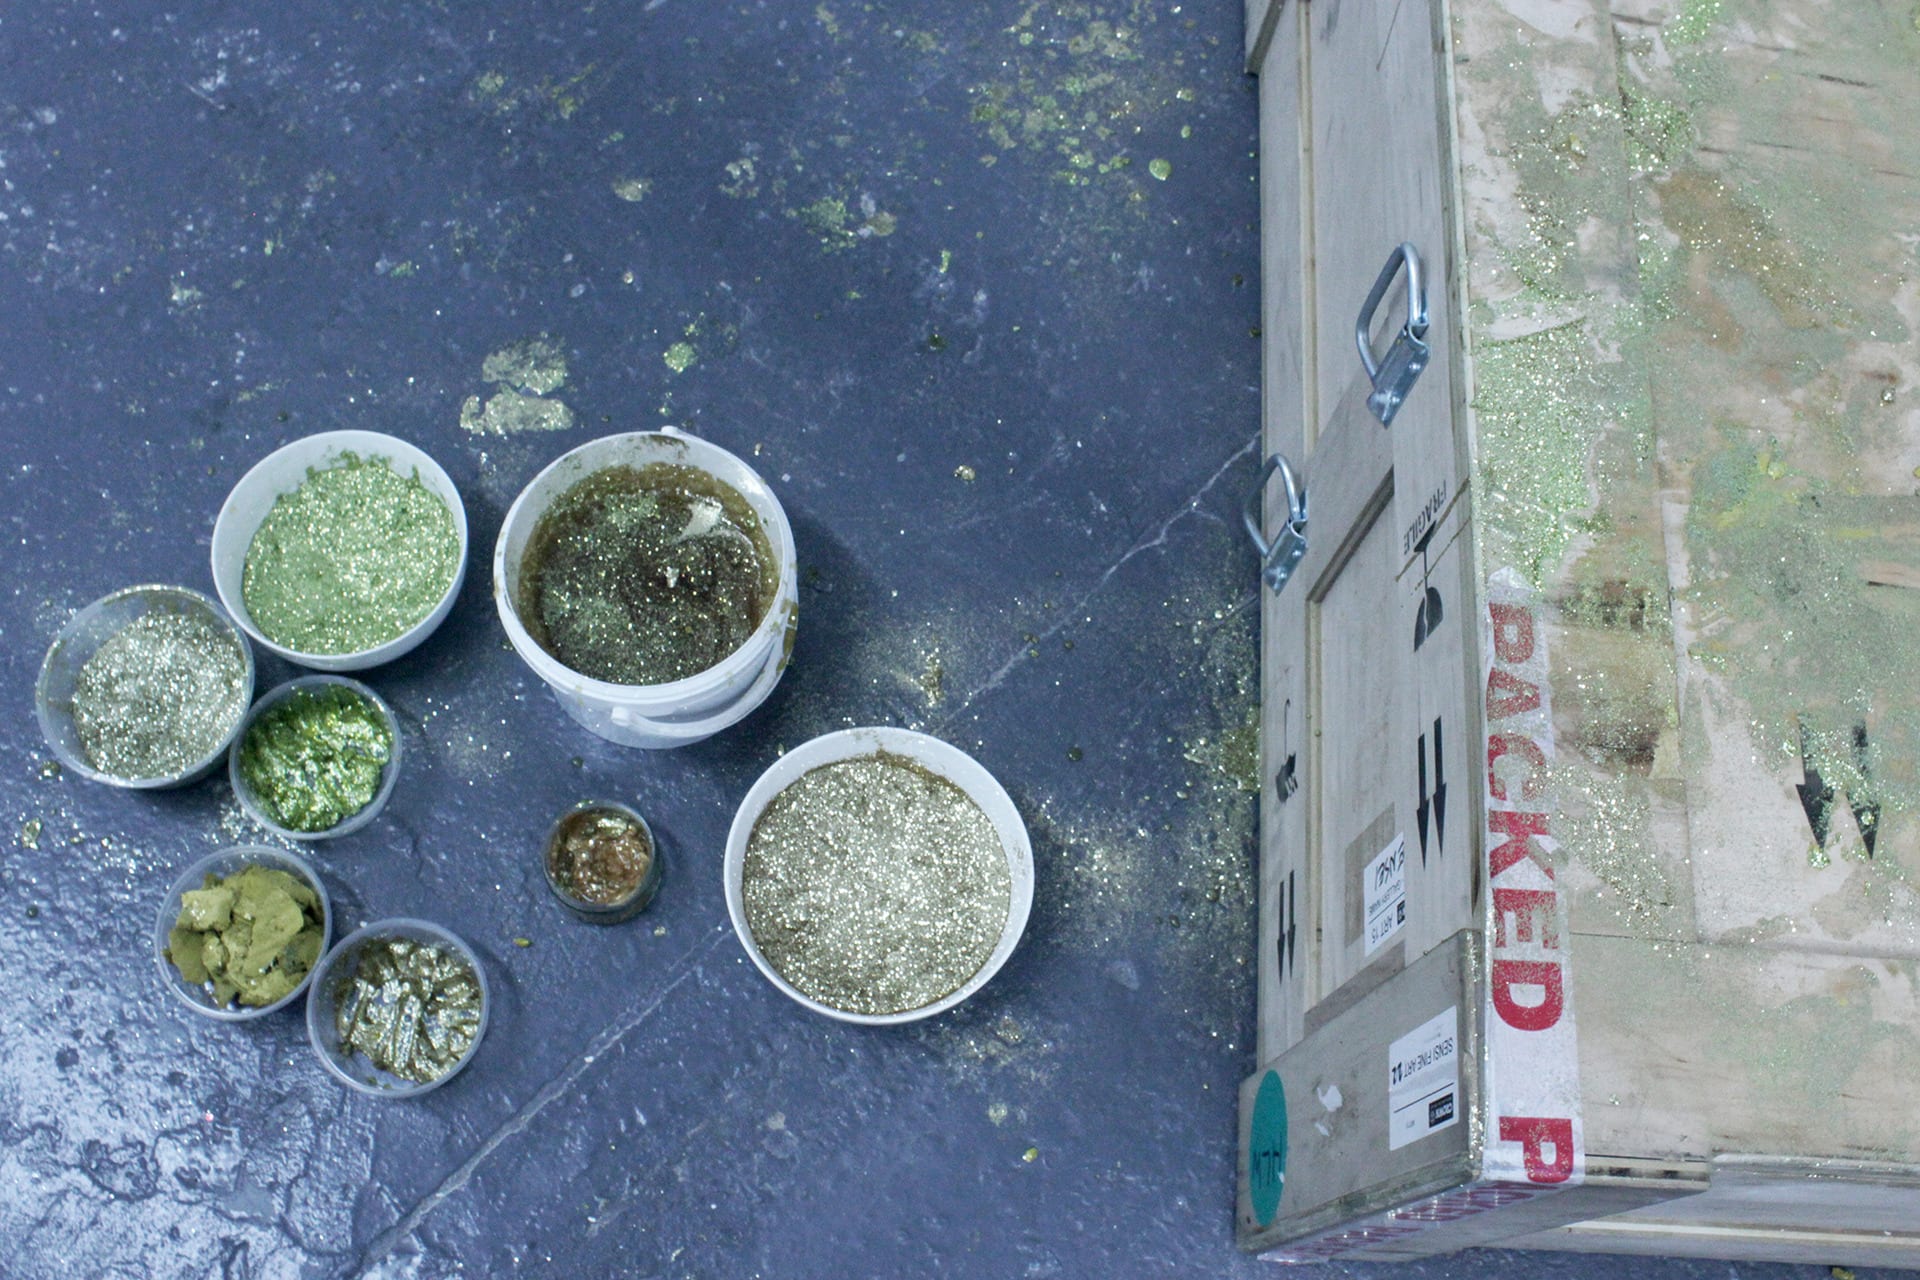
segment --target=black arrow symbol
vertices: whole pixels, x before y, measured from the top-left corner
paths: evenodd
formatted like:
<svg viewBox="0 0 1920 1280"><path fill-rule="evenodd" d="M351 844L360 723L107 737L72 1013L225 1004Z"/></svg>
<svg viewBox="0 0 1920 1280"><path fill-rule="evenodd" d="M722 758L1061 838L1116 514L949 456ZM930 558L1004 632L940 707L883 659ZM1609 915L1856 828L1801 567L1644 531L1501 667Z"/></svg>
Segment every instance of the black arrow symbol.
<svg viewBox="0 0 1920 1280"><path fill-rule="evenodd" d="M1417 746L1420 801L1416 809L1416 815L1423 867L1426 863L1430 813L1436 851L1444 855L1444 821L1446 786L1444 776L1442 745L1442 718L1436 717L1433 727L1434 751L1433 791L1429 794L1426 761L1426 735L1419 735Z"/></svg>
<svg viewBox="0 0 1920 1280"><path fill-rule="evenodd" d="M1417 744L1417 762L1420 799L1416 810L1417 824L1422 863L1425 867L1427 858L1429 807L1428 782L1426 764L1426 739L1424 734L1419 736Z"/></svg>
<svg viewBox="0 0 1920 1280"><path fill-rule="evenodd" d="M1295 872L1290 870L1282 892L1283 910L1286 926L1276 939L1277 961L1282 979L1291 971L1294 963L1296 931Z"/></svg>
<svg viewBox="0 0 1920 1280"><path fill-rule="evenodd" d="M1824 850L1831 832L1832 808L1836 789L1824 779L1813 761L1809 735L1803 722L1800 727L1804 782L1795 785L1817 847ZM1868 802L1854 797L1849 793L1849 806L1856 820L1869 858L1875 855L1880 807L1877 802ZM1852 730L1852 745L1855 764L1862 782L1870 777L1868 733L1864 723L1857 723Z"/></svg>
<svg viewBox="0 0 1920 1280"><path fill-rule="evenodd" d="M1880 808L1878 803L1866 803L1850 795L1850 806L1855 817L1869 858L1874 857ZM1853 746L1856 765L1863 784L1870 775L1868 760L1868 739L1866 725L1862 722L1853 726Z"/></svg>
<svg viewBox="0 0 1920 1280"><path fill-rule="evenodd" d="M1817 848L1825 849L1830 830L1831 804L1834 793L1833 788L1825 783L1812 760L1809 737L1806 727L1802 722L1800 729L1804 782L1795 785Z"/></svg>

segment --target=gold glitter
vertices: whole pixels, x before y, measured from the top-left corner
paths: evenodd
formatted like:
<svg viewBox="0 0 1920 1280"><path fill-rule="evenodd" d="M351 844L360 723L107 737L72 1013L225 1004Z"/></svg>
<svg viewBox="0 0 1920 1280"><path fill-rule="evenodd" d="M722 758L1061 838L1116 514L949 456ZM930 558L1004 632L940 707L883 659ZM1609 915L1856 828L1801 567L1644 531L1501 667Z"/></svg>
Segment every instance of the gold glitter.
<svg viewBox="0 0 1920 1280"><path fill-rule="evenodd" d="M125 780L164 778L180 774L208 757L230 733L246 709L246 661L232 634L204 614L155 610L139 617L105 641L82 666L75 680L72 704L73 721L84 755L102 773Z"/></svg>
<svg viewBox="0 0 1920 1280"><path fill-rule="evenodd" d="M800 777L771 802L750 836L742 877L747 923L756 944L776 970L805 995L838 1009L863 1014L898 1013L932 1004L964 985L989 959L1006 924L1013 888L1005 851L989 818L960 788L904 759L883 754L821 766Z"/></svg>
<svg viewBox="0 0 1920 1280"><path fill-rule="evenodd" d="M502 384L502 389L484 401L478 396L469 396L462 404L459 421L463 429L475 434L505 436L521 432L567 430L575 424L575 415L565 403L551 396L567 381L568 369L564 346L545 334L491 353L482 363L482 378L488 382Z"/></svg>
<svg viewBox="0 0 1920 1280"><path fill-rule="evenodd" d="M411 1082L428 1083L453 1070L473 1045L482 1014L482 993L476 973L460 955L444 947L399 938L368 941L359 950L352 974L339 980L337 1028L344 1050L363 1053L375 1067Z"/></svg>
<svg viewBox="0 0 1920 1280"><path fill-rule="evenodd" d="M490 354L482 363L483 380L502 384L530 395L543 396L558 390L567 381L568 369L564 349L548 336L543 335Z"/></svg>
<svg viewBox="0 0 1920 1280"><path fill-rule="evenodd" d="M40 838L43 828L43 823L41 819L36 817L27 820L22 824L19 835L19 842L25 847L32 850L37 850L40 846Z"/></svg>
<svg viewBox="0 0 1920 1280"><path fill-rule="evenodd" d="M528 431L554 431L571 429L575 421L572 411L563 402L504 389L483 402L479 396L470 396L463 402L459 419L461 427L471 433L481 435L508 435Z"/></svg>
<svg viewBox="0 0 1920 1280"><path fill-rule="evenodd" d="M593 916L629 916L648 904L659 882L658 865L650 833L638 816L616 806L589 804L564 815L551 834L544 854L547 879L569 906L582 907Z"/></svg>

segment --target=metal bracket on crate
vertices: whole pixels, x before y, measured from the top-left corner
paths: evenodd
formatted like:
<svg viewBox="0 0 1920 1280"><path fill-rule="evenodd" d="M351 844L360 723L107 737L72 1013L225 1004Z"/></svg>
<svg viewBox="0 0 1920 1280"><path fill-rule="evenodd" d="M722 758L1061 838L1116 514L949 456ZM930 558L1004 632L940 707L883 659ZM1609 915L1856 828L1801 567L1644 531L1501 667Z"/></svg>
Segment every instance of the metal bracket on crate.
<svg viewBox="0 0 1920 1280"><path fill-rule="evenodd" d="M1393 250L1364 302L1356 324L1356 344L1373 389L1366 402L1383 426L1389 425L1430 360L1430 350L1425 340L1429 322L1421 256L1413 243L1403 242ZM1371 340L1371 328L1375 313L1404 265L1407 282L1407 320L1384 356L1376 359Z"/></svg>
<svg viewBox="0 0 1920 1280"><path fill-rule="evenodd" d="M1276 453L1268 457L1260 478L1243 511L1243 521L1261 556L1263 582L1277 594L1284 589L1293 571L1308 550L1306 492L1297 481L1291 465L1282 454ZM1286 522L1270 544L1264 536L1263 501L1267 484L1276 470L1281 475L1286 492Z"/></svg>

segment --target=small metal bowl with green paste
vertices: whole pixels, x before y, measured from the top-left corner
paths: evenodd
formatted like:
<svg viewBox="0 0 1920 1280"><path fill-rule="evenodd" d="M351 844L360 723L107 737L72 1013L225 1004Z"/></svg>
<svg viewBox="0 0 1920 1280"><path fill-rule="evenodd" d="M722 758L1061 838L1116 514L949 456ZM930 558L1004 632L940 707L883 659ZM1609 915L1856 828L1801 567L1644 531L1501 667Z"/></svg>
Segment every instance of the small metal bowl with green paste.
<svg viewBox="0 0 1920 1280"><path fill-rule="evenodd" d="M332 922L329 895L314 868L294 854L264 846L236 846L202 857L186 869L171 888L155 923L155 955L164 985L199 1015L238 1022L265 1016L292 1003L308 988L329 941Z"/></svg>
<svg viewBox="0 0 1920 1280"><path fill-rule="evenodd" d="M237 800L249 816L273 833L296 840L318 840L346 835L369 824L390 798L399 771L402 747L397 720L388 705L366 685L342 676L318 675L298 678L271 690L253 705L231 747L228 773Z"/></svg>

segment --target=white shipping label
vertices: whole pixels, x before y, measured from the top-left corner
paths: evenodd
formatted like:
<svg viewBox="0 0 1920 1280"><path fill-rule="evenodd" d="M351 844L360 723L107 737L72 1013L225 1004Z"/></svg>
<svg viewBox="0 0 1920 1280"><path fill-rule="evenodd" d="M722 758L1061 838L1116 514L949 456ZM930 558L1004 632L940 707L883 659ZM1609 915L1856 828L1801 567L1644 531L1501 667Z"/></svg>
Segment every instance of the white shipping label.
<svg viewBox="0 0 1920 1280"><path fill-rule="evenodd" d="M1389 1146L1394 1150L1457 1123L1459 1110L1458 1065L1458 1007L1453 1006L1392 1043L1389 1052Z"/></svg>
<svg viewBox="0 0 1920 1280"><path fill-rule="evenodd" d="M1365 869L1364 896L1365 953L1370 956L1403 927L1406 917L1406 854L1404 834L1396 837Z"/></svg>

